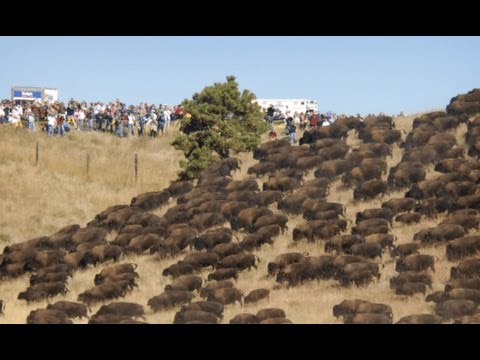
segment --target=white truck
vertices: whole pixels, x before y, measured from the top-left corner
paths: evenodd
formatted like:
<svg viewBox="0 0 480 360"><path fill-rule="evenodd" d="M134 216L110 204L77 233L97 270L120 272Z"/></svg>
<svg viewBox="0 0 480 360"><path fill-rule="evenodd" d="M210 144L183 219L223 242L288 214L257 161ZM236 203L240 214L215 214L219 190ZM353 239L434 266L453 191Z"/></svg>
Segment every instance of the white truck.
<svg viewBox="0 0 480 360"><path fill-rule="evenodd" d="M58 90L54 88L36 87L12 86L11 89L11 97L12 101L33 101L37 100L52 103L58 100Z"/></svg>
<svg viewBox="0 0 480 360"><path fill-rule="evenodd" d="M277 112L285 117L289 116L293 116L295 112L301 113L305 113L309 110L318 111L318 104L316 100L306 99L256 99L252 101L255 102L265 111L271 105L273 105Z"/></svg>

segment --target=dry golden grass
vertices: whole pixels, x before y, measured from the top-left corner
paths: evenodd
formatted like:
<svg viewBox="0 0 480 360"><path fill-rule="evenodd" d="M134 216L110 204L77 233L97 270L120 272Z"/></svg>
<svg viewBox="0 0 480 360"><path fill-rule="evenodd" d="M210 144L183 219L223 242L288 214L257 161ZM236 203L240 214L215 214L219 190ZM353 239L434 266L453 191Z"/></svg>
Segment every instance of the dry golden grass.
<svg viewBox="0 0 480 360"><path fill-rule="evenodd" d="M134 138L119 139L109 134L97 133L70 133L64 137L48 138L45 134L37 132L33 134L21 129L15 129L8 126L0 126L0 246L23 241L36 237L53 233L65 225L77 223L83 226L99 212L112 205L130 203L131 198L141 192L158 190L167 187L179 169L178 161L184 156L170 146L174 130L155 140ZM30 306L16 299L19 292L25 290L28 285L28 276L23 276L18 279L2 281L0 285L0 298L6 301L6 314L0 321L6 323L24 323L27 315L33 309L45 306L43 302ZM93 286L93 278L98 269L92 269L84 272L76 273L68 285L72 291L67 295L67 299L75 299L79 293ZM138 185L134 184L134 153L138 153ZM37 140L39 144L39 164L35 167L35 146ZM90 177L86 176L86 154L90 154ZM58 296L53 301L62 298Z"/></svg>
<svg viewBox="0 0 480 360"><path fill-rule="evenodd" d="M120 139L109 134L97 133L70 133L62 138L58 137L50 138L42 133L31 134L23 130L2 126L0 130L0 214L0 240L22 241L39 235L48 234L65 225L75 223L83 225L104 209L115 204L129 204L132 197L142 192L162 189L168 185L179 169L178 161L184 156L169 145L172 139L171 133L154 140L147 138L137 138ZM138 185L134 184L134 153L138 153ZM37 140L39 144L39 164L35 167L35 146ZM90 153L90 168L88 179L86 172L86 155Z"/></svg>
<svg viewBox="0 0 480 360"><path fill-rule="evenodd" d="M4 242L17 242L43 235L47 235L68 224L77 223L83 226L100 211L111 205L128 203L132 197L141 192L163 189L175 176L181 155L169 146L170 135L153 141L146 139L118 139L106 134L88 133L73 133L64 138L48 138L42 134L30 134L1 126L0 131L0 191L1 201L0 235ZM336 281L313 281L294 288L277 288L274 279L267 276L267 264L279 254L289 251L307 252L311 255L324 254L323 242L308 243L304 240L294 244L292 240L292 228L305 221L299 216L289 216L289 230L277 238L273 246L267 245L254 252L259 258L258 270L241 272L237 285L245 295L253 289L262 288L271 289L270 299L251 305L226 305L223 323L227 322L237 314L244 312L255 313L264 307L279 307L285 310L288 318L295 323L342 323L332 315L332 307L347 298L359 298L392 305L395 321L405 315L417 313L432 313L432 303L426 303L421 295L411 297L397 296L389 287L389 279L396 275L393 262L387 252L381 260L385 265L380 280L365 287L340 287ZM123 299L144 305L149 323L172 323L176 309L153 314L146 305L149 298L160 294L171 279L161 275L164 268L181 259L185 254L162 260L150 255L126 257L121 261L138 263L139 290L135 290ZM0 319L1 323L24 323L30 310L46 307L47 301L29 305L15 299L28 285L28 275L0 282L0 298L6 301L6 314ZM351 190L342 190L338 180L332 184L328 200L343 203L347 208L347 218L354 222L356 212L366 208L379 207L382 202L392 197L403 197L404 189L367 202L353 202ZM93 287L93 277L108 264L76 272L68 284L70 291L66 297L58 296L49 302L65 299L76 301L78 294ZM444 259L445 246L422 248L421 253L435 255L439 260L435 266L433 291L441 290L449 275L451 264ZM397 236L399 244L412 241L414 233L423 228L437 225L443 217L424 221L420 224L409 226L394 225L391 232ZM246 169L256 163L251 154L239 154L243 171L232 174L235 180L246 178ZM133 185L133 153L138 153L140 164L139 184ZM396 127L411 131L411 122L415 116L399 118ZM399 163L403 151L395 145L392 157L387 159L389 166ZM86 181L85 170L86 152L91 154L90 178ZM35 143L38 139L40 146L40 165L34 166ZM358 145L355 132L351 132L348 141L350 145ZM160 215L166 211L167 206L153 212ZM210 271L203 271L200 275L205 279ZM305 179L313 178L312 170ZM91 308L94 313L100 304ZM265 178L259 178L260 187ZM84 319L75 323L87 323Z"/></svg>

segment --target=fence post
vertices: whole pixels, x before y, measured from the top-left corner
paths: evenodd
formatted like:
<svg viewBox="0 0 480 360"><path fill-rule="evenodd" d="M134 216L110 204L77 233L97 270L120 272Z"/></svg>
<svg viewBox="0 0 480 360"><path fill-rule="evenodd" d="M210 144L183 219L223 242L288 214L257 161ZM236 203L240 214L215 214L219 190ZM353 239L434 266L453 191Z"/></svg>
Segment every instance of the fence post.
<svg viewBox="0 0 480 360"><path fill-rule="evenodd" d="M36 152L35 163L36 167L38 165L39 157L39 144L37 140L36 145Z"/></svg>
<svg viewBox="0 0 480 360"><path fill-rule="evenodd" d="M138 157L136 153L135 152L134 160L134 164L135 180L135 185L137 185L138 171Z"/></svg>
<svg viewBox="0 0 480 360"><path fill-rule="evenodd" d="M86 176L88 180L89 175L90 161L90 157L89 153L87 153L86 160Z"/></svg>

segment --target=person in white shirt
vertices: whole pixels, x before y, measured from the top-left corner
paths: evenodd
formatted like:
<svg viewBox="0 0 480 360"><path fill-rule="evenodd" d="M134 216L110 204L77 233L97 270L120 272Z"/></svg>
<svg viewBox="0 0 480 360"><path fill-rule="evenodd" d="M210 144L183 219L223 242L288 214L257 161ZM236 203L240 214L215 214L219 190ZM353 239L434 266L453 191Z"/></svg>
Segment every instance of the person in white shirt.
<svg viewBox="0 0 480 360"><path fill-rule="evenodd" d="M78 116L79 128L82 129L84 125L84 122L86 118L86 114L84 109L83 108L79 108L81 109L78 112Z"/></svg>
<svg viewBox="0 0 480 360"><path fill-rule="evenodd" d="M56 117L54 114L50 113L47 117L48 132L48 136L52 136L54 131L54 127L56 126Z"/></svg>
<svg viewBox="0 0 480 360"><path fill-rule="evenodd" d="M17 110L20 117L23 116L23 108L19 103L16 107Z"/></svg>
<svg viewBox="0 0 480 360"><path fill-rule="evenodd" d="M166 104L165 107L164 112L165 126L168 127L171 121L171 112L169 108L168 108Z"/></svg>
<svg viewBox="0 0 480 360"><path fill-rule="evenodd" d="M13 108L11 113L10 115L9 122L13 124L18 126L20 123L21 117L18 106L17 106Z"/></svg>
<svg viewBox="0 0 480 360"><path fill-rule="evenodd" d="M321 125L322 127L326 126L330 126L331 124L328 120L328 118L327 117L322 115L322 121Z"/></svg>
<svg viewBox="0 0 480 360"><path fill-rule="evenodd" d="M35 125L35 118L33 114L34 113L29 110L28 109L27 116L28 122L28 126L30 130L34 131L36 130Z"/></svg>
<svg viewBox="0 0 480 360"><path fill-rule="evenodd" d="M135 118L132 112L130 112L128 116L128 131L127 136L128 138L131 134L133 137L134 133L134 122Z"/></svg>

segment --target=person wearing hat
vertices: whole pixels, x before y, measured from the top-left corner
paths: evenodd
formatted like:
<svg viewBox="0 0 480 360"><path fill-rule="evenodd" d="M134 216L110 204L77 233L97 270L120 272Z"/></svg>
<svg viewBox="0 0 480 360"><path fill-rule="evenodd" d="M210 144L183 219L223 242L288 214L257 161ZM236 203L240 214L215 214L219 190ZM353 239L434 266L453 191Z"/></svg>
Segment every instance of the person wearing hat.
<svg viewBox="0 0 480 360"><path fill-rule="evenodd" d="M271 105L267 108L267 113L266 118L268 122L269 125L271 125L273 124L273 120L275 112L275 108L274 108L273 104L269 104Z"/></svg>
<svg viewBox="0 0 480 360"><path fill-rule="evenodd" d="M288 117L286 120L286 132L289 137L292 144L296 144L296 127L293 122L293 118L292 117Z"/></svg>

